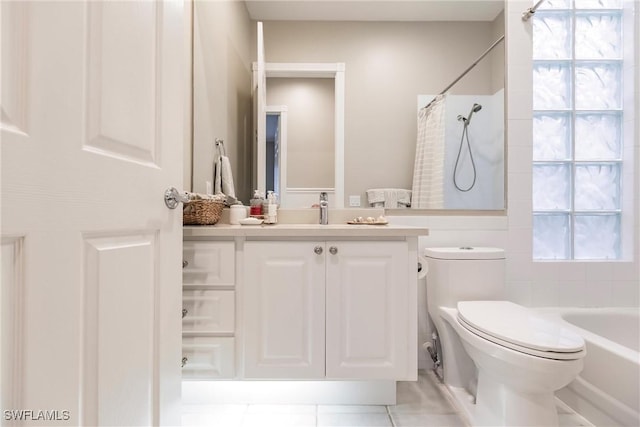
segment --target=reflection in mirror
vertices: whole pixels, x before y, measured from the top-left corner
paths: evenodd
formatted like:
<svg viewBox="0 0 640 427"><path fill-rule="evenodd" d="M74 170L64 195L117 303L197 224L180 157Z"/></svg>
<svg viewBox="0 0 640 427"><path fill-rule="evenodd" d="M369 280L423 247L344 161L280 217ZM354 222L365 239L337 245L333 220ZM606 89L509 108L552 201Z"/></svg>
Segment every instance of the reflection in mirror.
<svg viewBox="0 0 640 427"><path fill-rule="evenodd" d="M266 79L267 89L267 127L266 142L267 146L266 173L267 177L266 190L273 190L279 195L281 207L291 207L310 206L317 201L319 192L334 193L334 138L335 134L334 123L335 108L334 93L335 82L333 78L289 78L275 77ZM286 124L279 123L271 111L284 108L287 112ZM278 179L269 178L278 174Z"/></svg>
<svg viewBox="0 0 640 427"><path fill-rule="evenodd" d="M428 1L424 2L358 1L326 2L322 1L284 2L262 0L244 2L230 1L194 3L194 126L193 191L203 191L211 175L211 154L213 137L224 138L231 160L239 198L246 203L256 182L254 135L251 102L251 64L256 59L255 22L264 21L265 58L268 63L345 63L344 138L344 154L339 160L343 165L344 181L341 190L344 207L359 198L362 206L368 206L367 190L390 188L412 190L417 140L417 97L438 94L464 70L504 32L503 1ZM459 149L464 123L457 120L457 115L468 116L474 103L481 104L483 108L474 114L467 129L476 164L477 176L474 190L484 194L489 180L500 180L490 198L496 203L487 204L488 197L477 195L474 199L481 203L463 202L451 189L455 189L450 172L442 179L446 202L442 207L446 209L504 209L504 144L492 139L490 148L481 140L489 123L504 123L500 108L483 97L501 97L504 92L504 42L498 47L450 90L450 95L467 97L456 110L451 104L448 126L453 126L446 151ZM470 172L465 141L459 164L461 187L467 186ZM286 168L292 172L299 162L289 157ZM323 161L301 170L323 169ZM456 160L447 154L447 168ZM497 125L490 133L502 132ZM283 181L281 173L279 183L282 192ZM280 102L268 101L272 105L280 106ZM291 135L287 144L295 144Z"/></svg>
<svg viewBox="0 0 640 427"><path fill-rule="evenodd" d="M495 210L504 209L504 79L489 79L475 87L475 95L454 95L449 91L485 58L489 67L497 66L498 70L491 70L491 75L500 75L505 65L500 60L504 55L492 53L505 40L502 36L437 96L418 96L418 132L412 191L412 207L430 209L460 209Z"/></svg>
<svg viewBox="0 0 640 427"><path fill-rule="evenodd" d="M280 180L281 172L281 166L282 130L283 128L281 118L283 113L279 111L275 111L267 109L266 130L266 163L265 167L266 173L266 189L273 191L277 194L281 194L281 184Z"/></svg>

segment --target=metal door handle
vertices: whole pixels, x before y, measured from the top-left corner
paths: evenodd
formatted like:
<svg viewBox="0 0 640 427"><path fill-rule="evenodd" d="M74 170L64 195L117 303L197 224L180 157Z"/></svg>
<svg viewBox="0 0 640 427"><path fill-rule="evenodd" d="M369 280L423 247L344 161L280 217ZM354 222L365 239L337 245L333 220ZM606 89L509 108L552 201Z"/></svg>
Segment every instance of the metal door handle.
<svg viewBox="0 0 640 427"><path fill-rule="evenodd" d="M330 247L329 251L332 255L336 255L338 252L338 251L337 247L333 246L331 247Z"/></svg>
<svg viewBox="0 0 640 427"><path fill-rule="evenodd" d="M165 191L164 195L164 199L166 206L170 209L174 209L181 203L185 203L189 201L189 196L188 198L187 193L178 191L175 187L171 187Z"/></svg>
<svg viewBox="0 0 640 427"><path fill-rule="evenodd" d="M186 268L189 264L190 263L186 260L183 260L182 264L182 268Z"/></svg>
<svg viewBox="0 0 640 427"><path fill-rule="evenodd" d="M181 363L181 367L184 368L184 367L187 363L188 362L188 358L186 356L182 358Z"/></svg>
<svg viewBox="0 0 640 427"><path fill-rule="evenodd" d="M321 255L323 252L323 248L320 246L316 246L314 249L314 253L318 255Z"/></svg>
<svg viewBox="0 0 640 427"><path fill-rule="evenodd" d="M183 308L182 311L182 318L184 319L188 313L188 310L185 308Z"/></svg>

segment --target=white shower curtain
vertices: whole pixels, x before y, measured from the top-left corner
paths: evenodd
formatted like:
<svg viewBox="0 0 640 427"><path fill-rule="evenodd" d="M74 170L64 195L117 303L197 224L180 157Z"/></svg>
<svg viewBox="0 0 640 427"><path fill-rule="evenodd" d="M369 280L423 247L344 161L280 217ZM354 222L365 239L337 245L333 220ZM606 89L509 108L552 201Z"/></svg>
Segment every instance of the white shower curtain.
<svg viewBox="0 0 640 427"><path fill-rule="evenodd" d="M443 184L445 129L445 107L446 95L437 95L433 102L426 108L421 108L418 113L417 139L412 191L412 208L437 209L444 207Z"/></svg>

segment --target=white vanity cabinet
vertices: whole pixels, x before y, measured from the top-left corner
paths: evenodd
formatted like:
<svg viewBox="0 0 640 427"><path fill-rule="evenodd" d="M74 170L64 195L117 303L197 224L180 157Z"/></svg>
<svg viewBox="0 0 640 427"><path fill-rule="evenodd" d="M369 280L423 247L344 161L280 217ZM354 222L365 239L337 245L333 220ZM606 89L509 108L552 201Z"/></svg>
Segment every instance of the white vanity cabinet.
<svg viewBox="0 0 640 427"><path fill-rule="evenodd" d="M410 280L410 272L415 270L415 260L410 260L408 243L404 240L374 241L338 240L314 241L247 241L244 245L244 364L245 378L348 379L415 379L415 307L415 276Z"/></svg>
<svg viewBox="0 0 640 427"><path fill-rule="evenodd" d="M182 311L183 339L182 351L183 355L183 366L182 373L183 379L207 379L230 378L235 376L235 247L234 241L184 241L183 246L183 307Z"/></svg>

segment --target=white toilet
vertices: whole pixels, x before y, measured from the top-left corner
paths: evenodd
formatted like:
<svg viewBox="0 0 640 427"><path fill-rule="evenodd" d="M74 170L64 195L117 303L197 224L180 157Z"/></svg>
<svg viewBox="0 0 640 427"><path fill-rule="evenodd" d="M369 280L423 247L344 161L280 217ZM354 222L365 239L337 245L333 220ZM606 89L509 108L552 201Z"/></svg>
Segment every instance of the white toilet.
<svg viewBox="0 0 640 427"><path fill-rule="evenodd" d="M429 248L424 251L427 262L427 297L428 311L440 337L444 382L455 398L459 407L467 416L473 426L558 426L558 420L553 393L571 382L582 369L585 352L585 344L581 336L566 328L562 323L547 319L534 311L504 300L505 266L504 250L493 248Z"/></svg>

